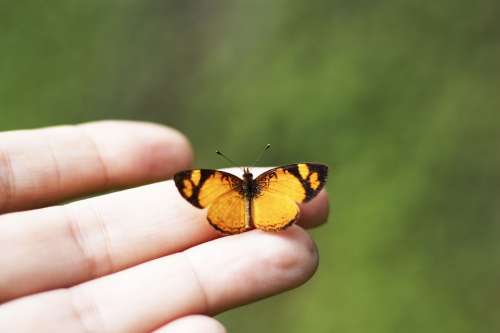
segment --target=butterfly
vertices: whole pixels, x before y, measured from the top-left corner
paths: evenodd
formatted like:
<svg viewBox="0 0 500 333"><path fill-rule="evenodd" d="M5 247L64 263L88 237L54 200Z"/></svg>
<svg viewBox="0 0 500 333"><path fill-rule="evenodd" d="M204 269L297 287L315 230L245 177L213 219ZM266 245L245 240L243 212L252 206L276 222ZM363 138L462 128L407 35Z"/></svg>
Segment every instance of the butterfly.
<svg viewBox="0 0 500 333"><path fill-rule="evenodd" d="M183 198L196 207L201 208L208 208L207 220L214 228L224 233L233 234L244 232L255 228L268 231L279 231L291 225L298 220L300 213L299 203L307 202L316 196L324 186L327 179L328 167L322 164L314 163L299 163L279 167L268 170L254 179L252 174L248 168L243 169L244 173L242 178L220 170L202 169L195 169L178 172L174 177L175 184Z"/></svg>

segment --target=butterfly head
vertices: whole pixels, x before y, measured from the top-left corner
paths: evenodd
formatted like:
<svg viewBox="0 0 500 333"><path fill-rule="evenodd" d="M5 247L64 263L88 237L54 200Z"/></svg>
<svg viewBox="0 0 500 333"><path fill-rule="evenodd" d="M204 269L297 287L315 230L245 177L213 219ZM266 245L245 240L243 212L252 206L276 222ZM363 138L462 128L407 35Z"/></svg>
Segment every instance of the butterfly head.
<svg viewBox="0 0 500 333"><path fill-rule="evenodd" d="M250 180L250 182L253 178L253 176L248 167L244 167L246 168L243 168L244 174L243 172L243 176L244 180Z"/></svg>

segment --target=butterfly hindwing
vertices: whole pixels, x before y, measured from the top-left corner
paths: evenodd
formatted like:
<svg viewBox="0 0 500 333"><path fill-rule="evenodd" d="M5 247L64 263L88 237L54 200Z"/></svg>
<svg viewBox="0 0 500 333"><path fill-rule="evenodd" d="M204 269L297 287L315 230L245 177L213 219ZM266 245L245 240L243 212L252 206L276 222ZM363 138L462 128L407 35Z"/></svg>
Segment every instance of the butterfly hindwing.
<svg viewBox="0 0 500 333"><path fill-rule="evenodd" d="M220 196L241 186L242 180L234 175L222 171L206 169L194 169L180 172L175 175L174 178L175 183L181 195L190 203L199 208L204 208L210 205Z"/></svg>
<svg viewBox="0 0 500 333"><path fill-rule="evenodd" d="M328 168L326 165L314 163L299 163L280 167L269 170L257 177L256 181L258 186L262 193L271 192L282 194L291 198L298 203L307 202L317 195L324 186L327 178Z"/></svg>
<svg viewBox="0 0 500 333"><path fill-rule="evenodd" d="M252 203L253 219L253 224L256 228L269 231L277 231L285 228L293 223L298 219L300 210L297 203L292 199L280 193L270 192L265 192L255 198Z"/></svg>
<svg viewBox="0 0 500 333"><path fill-rule="evenodd" d="M207 218L210 224L216 229L225 233L232 234L243 232L249 229L251 229L250 218L248 207L249 202L242 194L237 191L232 190L222 195L215 200L208 210Z"/></svg>

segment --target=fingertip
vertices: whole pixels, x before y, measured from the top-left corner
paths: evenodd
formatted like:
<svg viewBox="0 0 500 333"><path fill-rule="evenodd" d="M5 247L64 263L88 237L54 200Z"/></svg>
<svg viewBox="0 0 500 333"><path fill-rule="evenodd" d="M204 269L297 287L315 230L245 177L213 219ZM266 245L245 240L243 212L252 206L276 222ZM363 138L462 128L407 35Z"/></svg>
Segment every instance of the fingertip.
<svg viewBox="0 0 500 333"><path fill-rule="evenodd" d="M175 320L167 324L159 329L154 332L156 333L222 333L226 333L225 327L218 321L214 318L202 315L191 315L189 316L183 317Z"/></svg>
<svg viewBox="0 0 500 333"><path fill-rule="evenodd" d="M190 249L186 253L193 264L204 286L212 286L206 290L210 314L218 313L224 310L277 294L284 291L298 287L307 281L317 269L319 257L316 245L307 232L297 226L293 226L285 230L278 232L270 232L255 230L240 234L221 238Z"/></svg>
<svg viewBox="0 0 500 333"><path fill-rule="evenodd" d="M269 245L270 251L266 260L268 266L278 270L285 280L283 285L288 285L290 289L296 287L307 281L315 272L318 266L319 260L319 256L317 247L315 243L308 233L300 227L293 226L280 232L273 234L266 233L268 236L277 238Z"/></svg>
<svg viewBox="0 0 500 333"><path fill-rule="evenodd" d="M80 125L92 136L100 150L109 175L113 178L111 182L126 185L148 181L160 180L171 176L177 171L188 168L191 164L193 159L193 151L187 138L177 130L163 125L154 123L122 120L105 120Z"/></svg>
<svg viewBox="0 0 500 333"><path fill-rule="evenodd" d="M170 176L181 170L189 168L192 164L194 157L193 149L187 137L179 131L173 128L158 124L150 123L143 124L150 127L149 131L151 136L150 140L148 144L149 150L146 154L145 158L149 161L148 169L150 174L159 179Z"/></svg>
<svg viewBox="0 0 500 333"><path fill-rule="evenodd" d="M252 243L250 251L254 257L253 263L247 267L252 271L246 271L241 275L247 277L252 283L249 289L259 290L258 292L265 297L298 287L310 279L314 274L318 266L319 258L318 250L314 241L306 231L298 226L292 226L279 232L271 232L256 230L246 233L245 236L249 238L247 241Z"/></svg>
<svg viewBox="0 0 500 333"><path fill-rule="evenodd" d="M307 203L301 205L301 215L298 224L305 228L313 228L321 225L327 222L330 210L329 205L328 195L327 191L323 188L314 199Z"/></svg>

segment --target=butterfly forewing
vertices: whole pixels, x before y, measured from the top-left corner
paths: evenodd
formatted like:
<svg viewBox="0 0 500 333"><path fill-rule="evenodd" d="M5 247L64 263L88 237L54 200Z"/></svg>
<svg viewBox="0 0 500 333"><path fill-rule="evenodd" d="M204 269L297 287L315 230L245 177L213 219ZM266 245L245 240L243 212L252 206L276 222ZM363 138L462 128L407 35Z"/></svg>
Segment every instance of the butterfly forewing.
<svg viewBox="0 0 500 333"><path fill-rule="evenodd" d="M307 202L317 195L324 186L327 178L328 167L326 165L314 163L300 163L280 167L269 170L256 178L257 186L260 190L261 194L268 192L272 192L286 196L291 198L298 203Z"/></svg>
<svg viewBox="0 0 500 333"><path fill-rule="evenodd" d="M195 169L193 170L188 170L177 173L174 177L175 184L182 196L190 203L199 208L203 208L207 207L223 194L235 189L240 188L242 180L236 176L222 171L206 169Z"/></svg>

